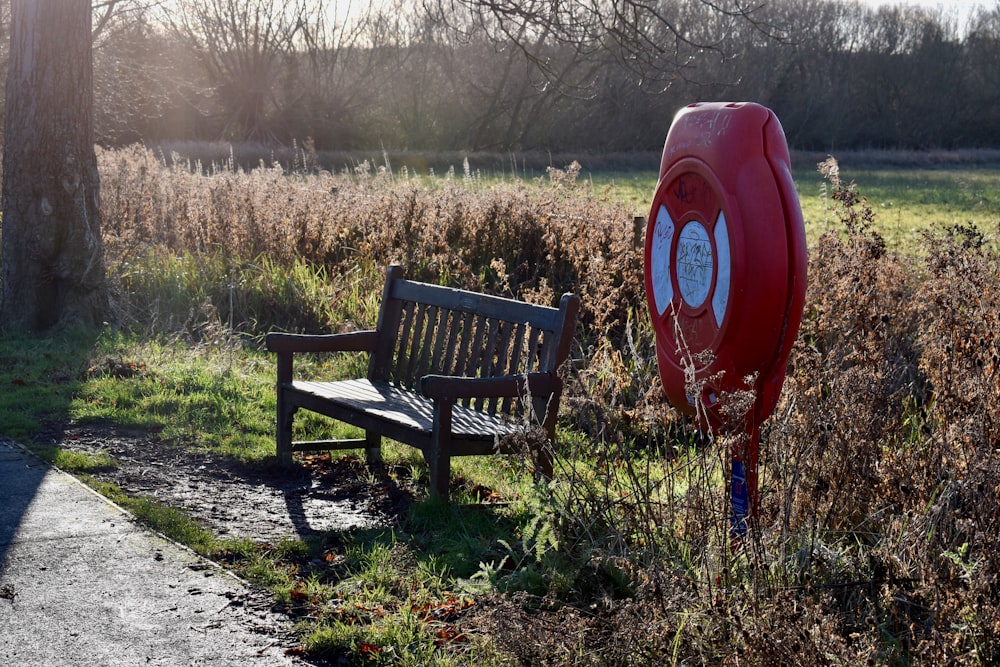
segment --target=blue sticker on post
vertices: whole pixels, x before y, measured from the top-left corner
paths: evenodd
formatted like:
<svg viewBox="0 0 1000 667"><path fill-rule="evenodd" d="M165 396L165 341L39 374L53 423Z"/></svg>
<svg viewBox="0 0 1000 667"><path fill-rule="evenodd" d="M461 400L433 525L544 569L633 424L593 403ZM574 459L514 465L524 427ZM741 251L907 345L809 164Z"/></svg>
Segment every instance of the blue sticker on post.
<svg viewBox="0 0 1000 667"><path fill-rule="evenodd" d="M731 500L732 514L730 518L731 526L731 536L741 538L747 535L747 519L749 515L750 504L749 491L746 479L746 472L743 462L734 458L732 462L731 483Z"/></svg>

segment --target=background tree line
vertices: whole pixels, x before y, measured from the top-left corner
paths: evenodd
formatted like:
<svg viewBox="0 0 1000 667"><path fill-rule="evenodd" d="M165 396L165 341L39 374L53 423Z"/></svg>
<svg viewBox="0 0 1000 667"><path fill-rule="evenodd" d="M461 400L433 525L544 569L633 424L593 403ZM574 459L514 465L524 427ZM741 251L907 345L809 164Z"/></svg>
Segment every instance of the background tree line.
<svg viewBox="0 0 1000 667"><path fill-rule="evenodd" d="M616 151L657 150L675 110L693 101L755 100L776 110L792 146L799 149L1000 147L1000 3L977 11L962 25L954 12L899 6L877 8L830 0L772 0L751 5L700 0L657 0L645 14L635 0L614 0L599 22L590 22L599 0L553 3L531 0L387 0L381 3L353 3L350 15L334 0L103 0L94 2L94 70L96 139L103 145L174 140L289 142L311 138L319 149Z"/></svg>

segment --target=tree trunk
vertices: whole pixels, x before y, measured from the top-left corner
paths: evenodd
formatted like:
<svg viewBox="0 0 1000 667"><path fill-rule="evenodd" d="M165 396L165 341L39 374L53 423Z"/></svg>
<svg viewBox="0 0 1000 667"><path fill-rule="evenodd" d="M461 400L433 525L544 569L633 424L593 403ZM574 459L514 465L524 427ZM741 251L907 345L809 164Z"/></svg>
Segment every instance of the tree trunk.
<svg viewBox="0 0 1000 667"><path fill-rule="evenodd" d="M12 24L5 107L2 203L2 302L0 320L3 326L42 332L58 325L100 323L108 309L99 209L99 182L93 137L91 0L11 0Z"/></svg>

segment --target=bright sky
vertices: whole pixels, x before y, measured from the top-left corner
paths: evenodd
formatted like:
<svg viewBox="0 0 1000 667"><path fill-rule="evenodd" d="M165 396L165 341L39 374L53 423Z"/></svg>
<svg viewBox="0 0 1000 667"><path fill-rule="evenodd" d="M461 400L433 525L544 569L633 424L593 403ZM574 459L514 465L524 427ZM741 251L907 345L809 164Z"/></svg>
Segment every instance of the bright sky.
<svg viewBox="0 0 1000 667"><path fill-rule="evenodd" d="M861 0L862 4L873 6L886 5L895 5L899 4L920 6L933 9L941 7L947 12L956 12L961 22L969 16L975 7L992 8L998 4L997 0Z"/></svg>
<svg viewBox="0 0 1000 667"><path fill-rule="evenodd" d="M962 11L968 11L975 6L986 6L994 4L983 0L878 0L860 0L864 4L875 6L882 5L894 5L898 4L922 6L932 8L939 7L960 9Z"/></svg>

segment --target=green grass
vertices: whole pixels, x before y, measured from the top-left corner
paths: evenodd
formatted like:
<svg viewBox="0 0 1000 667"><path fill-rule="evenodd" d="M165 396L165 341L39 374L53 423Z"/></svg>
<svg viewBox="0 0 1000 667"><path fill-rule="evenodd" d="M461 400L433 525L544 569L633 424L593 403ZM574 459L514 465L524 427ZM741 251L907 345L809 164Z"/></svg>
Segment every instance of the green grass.
<svg viewBox="0 0 1000 667"><path fill-rule="evenodd" d="M26 335L7 333L0 335L0 392L0 433L12 438L25 439L37 432L48 422L67 419L70 411L70 405L85 376L97 337L94 332L71 332L57 338L39 338Z"/></svg>
<svg viewBox="0 0 1000 667"><path fill-rule="evenodd" d="M69 403L69 417L80 422L105 422L127 427L155 430L164 438L211 450L218 454L246 460L260 460L273 452L273 363L264 354L236 348L228 344L217 347L184 345L178 342L162 342L108 334L102 342L95 360Z"/></svg>
<svg viewBox="0 0 1000 667"><path fill-rule="evenodd" d="M918 169L841 170L841 178L845 183L858 182L860 195L864 195L877 216L877 231L884 236L889 247L906 253L919 252L923 242L923 233L959 224L975 223L982 231L995 233L1000 219L1000 168ZM826 191L819 172L798 171L794 174L809 235L812 240L821 232L834 228L835 223L829 212L829 202L822 196Z"/></svg>
<svg viewBox="0 0 1000 667"><path fill-rule="evenodd" d="M31 450L38 456L52 465L72 474L91 474L113 470L117 468L117 463L114 458L105 452L99 452L94 454L66 450L53 446L32 446Z"/></svg>
<svg viewBox="0 0 1000 667"><path fill-rule="evenodd" d="M865 196L878 217L878 231L885 238L890 249L909 254L920 251L923 232L959 224L975 223L981 230L996 232L1000 221L1000 168L983 167L931 169L842 169L841 176L845 183L857 181L861 195ZM814 242L820 234L837 228L837 222L830 212L829 186L816 169L798 168L793 174L810 243ZM635 208L635 215L648 215L656 184L656 171L644 172L599 172L585 176L593 183L593 190L626 202Z"/></svg>
<svg viewBox="0 0 1000 667"><path fill-rule="evenodd" d="M972 222L984 230L996 230L1000 217L1000 168L985 166L968 167L855 169L841 166L841 178L846 183L857 181L860 191L878 215L879 231L892 249L910 252L920 247L922 233L931 229ZM589 186L594 194L624 202L633 207L636 215L647 216L657 184L656 169L647 171L598 171L581 173L577 183ZM810 241L814 241L821 233L835 228L836 223L831 213L830 188L816 167L795 167L793 175Z"/></svg>
<svg viewBox="0 0 1000 667"><path fill-rule="evenodd" d="M647 216L657 184L657 173L653 171L608 171L581 174L579 182L588 184L595 195L600 197L623 202L635 207L635 215Z"/></svg>
<svg viewBox="0 0 1000 667"><path fill-rule="evenodd" d="M455 643L462 653L469 648L469 638L462 635L458 616L475 606L475 597L491 589L486 577L477 575L497 548L497 540L510 537L514 528L505 510L486 511L429 501L417 504L395 529L362 531L321 547L312 554L331 566L323 571L300 572L292 589L286 593L283 601L290 611L311 617L303 644L310 655L332 661L358 657L373 664L412 665L457 665L454 656L441 649L444 644Z"/></svg>

